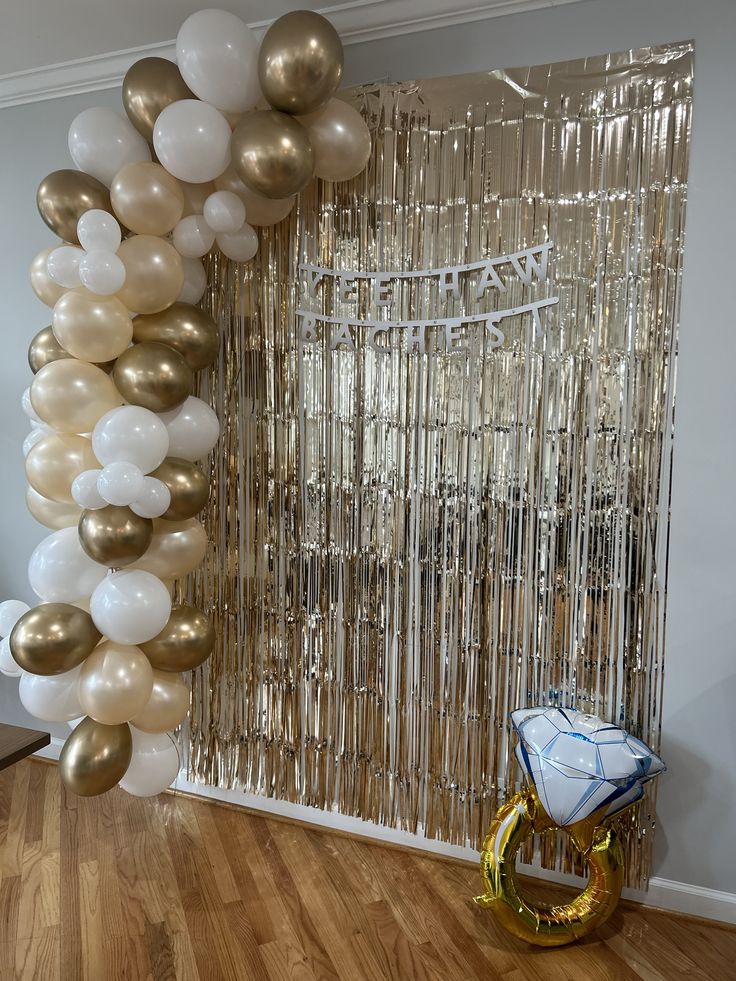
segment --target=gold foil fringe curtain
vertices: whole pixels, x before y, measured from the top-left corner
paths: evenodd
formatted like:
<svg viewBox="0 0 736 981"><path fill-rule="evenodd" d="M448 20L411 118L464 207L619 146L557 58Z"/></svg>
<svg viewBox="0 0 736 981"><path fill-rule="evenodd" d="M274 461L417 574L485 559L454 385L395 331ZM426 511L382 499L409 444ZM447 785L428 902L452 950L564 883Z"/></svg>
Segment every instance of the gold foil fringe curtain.
<svg viewBox="0 0 736 981"><path fill-rule="evenodd" d="M193 602L212 611L220 639L214 657L193 676L190 770L198 780L331 810L477 848L494 811L520 781L510 750L509 711L527 704L569 705L621 723L657 749L662 682L675 361L691 104L692 45L683 43L561 64L356 89L349 95L367 116L376 144L367 172L349 184L314 183L288 221L262 235L259 256L249 268L214 258L208 303L223 327L222 357L203 388L222 419L223 437L212 463L213 496L205 520L212 544L206 563L188 585ZM462 297L441 305L433 280L395 282L392 310L379 309L362 286L357 307L340 301L331 279L311 298L299 263L365 271L437 268L509 253L553 239L547 281L506 277L506 293L490 290L479 301L466 280ZM368 319L412 320L511 307L558 294L536 338L528 316L503 321L506 342L493 350L482 332L468 327L466 351L413 347L405 329L391 329L389 352L374 350L363 328L352 328L355 346L331 349L330 328L322 325L316 341L302 343L296 309ZM630 883L647 879L654 809L650 798L626 822ZM570 857L557 841L541 842L543 864L568 868Z"/></svg>

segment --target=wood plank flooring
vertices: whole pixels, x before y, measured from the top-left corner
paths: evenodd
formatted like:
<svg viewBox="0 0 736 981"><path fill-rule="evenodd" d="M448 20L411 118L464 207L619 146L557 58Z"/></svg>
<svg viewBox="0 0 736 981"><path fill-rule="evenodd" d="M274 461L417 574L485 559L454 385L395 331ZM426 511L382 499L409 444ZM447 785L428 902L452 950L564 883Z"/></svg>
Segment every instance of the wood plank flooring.
<svg viewBox="0 0 736 981"><path fill-rule="evenodd" d="M572 981L665 981L736 978L736 930L624 904L599 934L577 945L556 950L530 948L497 929L490 914L470 902L480 887L477 869L464 863L444 861L174 794L141 801L119 791L86 801L63 792L56 766L28 760L0 774L0 981L385 981L452 981L456 979Z"/></svg>

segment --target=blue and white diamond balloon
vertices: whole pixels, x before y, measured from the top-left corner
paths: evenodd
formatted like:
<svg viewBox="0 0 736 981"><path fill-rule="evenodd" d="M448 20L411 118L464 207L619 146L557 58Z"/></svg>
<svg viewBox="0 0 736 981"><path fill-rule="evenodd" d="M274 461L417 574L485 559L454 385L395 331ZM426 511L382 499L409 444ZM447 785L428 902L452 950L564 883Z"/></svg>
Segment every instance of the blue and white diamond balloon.
<svg viewBox="0 0 736 981"><path fill-rule="evenodd" d="M516 710L510 715L519 738L515 753L519 764L535 787L540 800L550 818L560 827L571 825L584 819L597 810L605 808L603 817L611 817L643 796L643 784L665 770L664 762L642 742L619 727L593 716L568 709L537 707Z"/></svg>

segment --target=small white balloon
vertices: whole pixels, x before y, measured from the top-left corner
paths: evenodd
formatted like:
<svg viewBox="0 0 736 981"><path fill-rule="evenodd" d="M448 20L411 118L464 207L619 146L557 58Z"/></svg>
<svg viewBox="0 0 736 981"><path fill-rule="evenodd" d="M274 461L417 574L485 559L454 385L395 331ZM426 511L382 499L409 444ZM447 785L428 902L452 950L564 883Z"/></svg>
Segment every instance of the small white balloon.
<svg viewBox="0 0 736 981"><path fill-rule="evenodd" d="M68 140L70 154L77 168L95 177L109 187L118 171L127 164L139 161L151 161L151 154L148 144L126 117L108 108L95 107L84 110L76 116L70 127Z"/></svg>
<svg viewBox="0 0 736 981"><path fill-rule="evenodd" d="M28 578L32 589L42 601L73 603L89 596L107 573L107 568L93 561L82 548L76 526L72 526L57 531L43 539L32 553L28 567Z"/></svg>
<svg viewBox="0 0 736 981"><path fill-rule="evenodd" d="M240 113L255 106L261 95L258 77L258 39L246 23L232 13L215 9L205 9L194 13L185 20L178 33L176 43L177 63L183 79L198 98L230 113Z"/></svg>
<svg viewBox="0 0 736 981"><path fill-rule="evenodd" d="M202 215L190 215L180 220L173 231L173 245L182 256L188 258L198 258L204 256L213 246L215 239L215 233L209 226Z"/></svg>
<svg viewBox="0 0 736 981"><path fill-rule="evenodd" d="M140 406L126 405L111 410L102 417L95 426L92 436L92 445L95 456L104 465L119 461L133 463L145 474L157 468L168 453L169 443L168 431L160 416Z"/></svg>
<svg viewBox="0 0 736 981"><path fill-rule="evenodd" d="M206 456L216 444L220 431L219 421L213 409L202 400L190 395L178 408L166 413L162 413L160 417L165 423L169 438L169 455L192 461L196 461Z"/></svg>
<svg viewBox="0 0 736 981"><path fill-rule="evenodd" d="M256 231L246 222L238 231L231 233L217 233L216 240L218 245L223 254L234 261L241 262L247 262L255 256L258 250L259 241Z"/></svg>
<svg viewBox="0 0 736 981"><path fill-rule="evenodd" d="M22 705L32 715L46 722L66 722L84 715L78 696L78 687L81 665L71 670L57 675L44 676L23 672L19 686L19 697Z"/></svg>
<svg viewBox="0 0 736 981"><path fill-rule="evenodd" d="M109 504L119 506L128 506L139 497L144 487L144 476L140 468L135 464L124 461L116 461L106 465L100 472L97 478L97 489L103 500Z"/></svg>
<svg viewBox="0 0 736 981"><path fill-rule="evenodd" d="M47 434L42 428L32 428L25 438L21 448L24 458L36 444L40 440L44 438Z"/></svg>
<svg viewBox="0 0 736 981"><path fill-rule="evenodd" d="M182 262L184 273L184 283L177 299L180 302L196 305L202 297L207 285L206 273L202 262L198 259L192 259L184 257Z"/></svg>
<svg viewBox="0 0 736 981"><path fill-rule="evenodd" d="M81 279L79 269L80 263L84 255L84 251L76 246L64 245L55 249L48 255L47 264L47 272L52 280L63 287L71 289L79 286Z"/></svg>
<svg viewBox="0 0 736 981"><path fill-rule="evenodd" d="M185 99L171 103L160 113L155 124L153 140L157 157L167 171L182 181L193 183L202 183L214 180L226 169L230 161L230 146L231 130L226 120L216 108L208 103L190 99Z"/></svg>
<svg viewBox="0 0 736 981"><path fill-rule="evenodd" d="M4 637L9 636L17 622L30 608L27 603L17 600L11 599L0 603L0 637Z"/></svg>
<svg viewBox="0 0 736 981"><path fill-rule="evenodd" d="M132 511L139 516L146 518L154 518L159 517L167 511L171 502L171 496L169 488L161 481L153 477L145 476L142 491L130 505Z"/></svg>
<svg viewBox="0 0 736 981"><path fill-rule="evenodd" d="M121 259L114 252L96 250L85 253L79 264L78 271L81 282L87 289L99 295L112 295L118 292L125 283L126 275L126 269Z"/></svg>
<svg viewBox="0 0 736 981"><path fill-rule="evenodd" d="M43 424L43 422L35 411L31 402L30 393L30 387L27 387L23 392L21 398L21 406L24 412L33 423Z"/></svg>
<svg viewBox="0 0 736 981"><path fill-rule="evenodd" d="M87 509L99 509L105 506L107 502L101 495L97 487L97 479L102 471L98 469L90 469L79 474L73 481L71 487L71 495L75 503L80 507Z"/></svg>
<svg viewBox="0 0 736 981"><path fill-rule="evenodd" d="M9 677L20 677L22 673L22 669L13 658L10 646L9 637L4 637L0 642L0 673Z"/></svg>
<svg viewBox="0 0 736 981"><path fill-rule="evenodd" d="M208 226L215 232L223 232L230 233L238 231L246 221L246 210L243 202L233 191L216 191L207 198L204 204L204 218Z"/></svg>
<svg viewBox="0 0 736 981"><path fill-rule="evenodd" d="M150 734L131 727L131 731L133 750L130 764L119 786L129 794L140 797L154 796L162 792L176 780L180 769L180 756L177 742L170 733Z"/></svg>
<svg viewBox="0 0 736 981"><path fill-rule="evenodd" d="M160 579L148 572L134 569L117 571L106 577L93 592L90 602L90 613L97 629L115 643L130 645L139 645L155 637L167 623L171 612L171 598L165 585Z"/></svg>
<svg viewBox="0 0 736 981"><path fill-rule="evenodd" d="M97 251L116 252L121 244L121 229L119 223L112 214L100 209L90 209L81 216L77 225L77 235L82 248L89 252Z"/></svg>

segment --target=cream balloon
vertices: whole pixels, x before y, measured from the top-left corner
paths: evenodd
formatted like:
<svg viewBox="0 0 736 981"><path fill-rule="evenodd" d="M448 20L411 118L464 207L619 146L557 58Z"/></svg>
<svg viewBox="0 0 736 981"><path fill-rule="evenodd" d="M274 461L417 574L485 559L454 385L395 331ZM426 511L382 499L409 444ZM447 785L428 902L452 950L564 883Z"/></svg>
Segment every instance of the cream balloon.
<svg viewBox="0 0 736 981"><path fill-rule="evenodd" d="M79 682L78 696L83 712L97 722L107 725L114 725L126 722L143 710L150 698L153 686L153 670L146 656L135 646L128 646L106 641L98 645L82 664Z"/></svg>
<svg viewBox="0 0 736 981"><path fill-rule="evenodd" d="M158 158L167 171L180 180L192 183L202 183L212 181L224 171L229 164L231 131L227 121L213 105L195 100L181 100L168 105L157 119L154 129L154 147Z"/></svg>
<svg viewBox="0 0 736 981"><path fill-rule="evenodd" d="M76 477L84 471L95 468L97 464L91 441L80 435L55 433L44 437L30 451L25 462L26 477L33 490L44 499L68 505L73 502L72 485ZM39 510L43 512L43 507L39 504Z"/></svg>
<svg viewBox="0 0 736 981"><path fill-rule="evenodd" d="M151 639L159 633L168 621L171 610L171 597L167 588L160 579L144 570L130 568L111 573L95 588L90 601L90 612L97 628L112 641L126 645L137 645Z"/></svg>
<svg viewBox="0 0 736 981"><path fill-rule="evenodd" d="M191 183L183 181L178 181L179 186L184 196L184 209L181 217L186 217L193 214L199 215L203 214L204 206L207 199L215 190L215 185L211 182L197 183Z"/></svg>
<svg viewBox="0 0 736 981"><path fill-rule="evenodd" d="M97 458L103 466L119 461L134 463L145 475L159 466L167 454L169 446L169 437L165 422L153 412L140 406L125 405L108 413L100 419L92 434L92 447Z"/></svg>
<svg viewBox="0 0 736 981"><path fill-rule="evenodd" d="M131 568L145 570L162 579L178 578L189 574L201 563L205 556L208 542L206 533L201 523L195 517L180 522L158 519L154 521L154 534L150 545L141 558L137 560Z"/></svg>
<svg viewBox="0 0 736 981"><path fill-rule="evenodd" d="M184 275L181 258L175 248L164 239L148 235L137 235L125 240L117 252L125 267L126 277L124 285L117 296L129 310L139 314L148 314L161 311L176 301L184 282Z"/></svg>
<svg viewBox="0 0 736 981"><path fill-rule="evenodd" d="M69 130L69 149L72 159L79 170L91 175L109 187L117 172L129 163L139 161L150 161L151 157L149 146L127 118L108 108L94 107L82 111L74 119Z"/></svg>
<svg viewBox="0 0 736 981"><path fill-rule="evenodd" d="M80 507L73 504L51 500L38 493L33 487L28 487L26 491L26 504L29 511L36 521L53 530L70 527L77 527L82 512Z"/></svg>
<svg viewBox="0 0 736 981"><path fill-rule="evenodd" d="M268 226L281 222L292 210L296 201L296 195L281 199L271 199L258 194L247 187L237 174L232 164L214 181L216 189L233 192L244 204L248 223L253 226Z"/></svg>
<svg viewBox="0 0 736 981"><path fill-rule="evenodd" d="M177 742L171 733L146 733L131 726L133 751L130 764L119 785L126 793L140 797L148 797L160 794L176 780L180 769L180 756Z"/></svg>
<svg viewBox="0 0 736 981"><path fill-rule="evenodd" d="M160 419L165 423L169 439L168 456L177 457L194 462L203 458L213 449L219 437L220 429L218 418L214 410L202 400L190 395L178 408L160 415Z"/></svg>
<svg viewBox="0 0 736 981"><path fill-rule="evenodd" d="M339 99L331 99L321 111L299 118L299 122L306 126L315 154L314 176L330 181L340 181L352 179L364 170L370 157L372 146L370 132L362 116L354 107Z"/></svg>
<svg viewBox="0 0 736 981"><path fill-rule="evenodd" d="M98 367L84 361L65 359L52 362L43 367L34 377L31 387L30 399L34 409L42 420L60 432L69 433L89 433L103 415L121 403L122 399L108 375Z"/></svg>
<svg viewBox="0 0 736 981"><path fill-rule="evenodd" d="M198 258L204 256L214 245L215 233L207 223L202 215L190 215L180 221L173 230L173 245L183 257L192 258Z"/></svg>
<svg viewBox="0 0 736 981"><path fill-rule="evenodd" d="M32 590L43 600L49 602L73 603L90 595L105 578L108 569L92 560L82 549L76 528L64 528L43 539L33 552L28 564L28 577Z"/></svg>
<svg viewBox="0 0 736 981"><path fill-rule="evenodd" d="M69 671L55 675L37 675L24 672L21 678L18 691L20 702L29 714L47 722L68 722L83 715L78 696L78 687L81 665Z"/></svg>
<svg viewBox="0 0 736 981"><path fill-rule="evenodd" d="M117 216L126 227L138 234L161 236L171 231L183 215L184 203L184 194L178 181L159 164L151 162L138 162L126 165L115 176L110 189L112 206Z"/></svg>
<svg viewBox="0 0 736 981"><path fill-rule="evenodd" d="M184 277L184 282L177 299L180 303L197 304L201 300L207 286L207 277L201 260L196 259L182 258Z"/></svg>
<svg viewBox="0 0 736 981"><path fill-rule="evenodd" d="M261 94L258 78L258 39L252 30L236 15L222 10L208 9L195 12L185 20L178 33L176 41L176 55L178 67L185 82L198 98L224 111L238 113L250 108L258 102Z"/></svg>
<svg viewBox="0 0 736 981"><path fill-rule="evenodd" d="M49 307L53 307L66 290L52 279L48 272L48 259L50 255L59 245L54 244L43 249L35 256L30 266L29 275L31 286L37 297Z"/></svg>
<svg viewBox="0 0 736 981"><path fill-rule="evenodd" d="M94 363L110 361L118 357L131 343L133 333L132 319L128 310L122 302L113 296L101 296L81 287L65 294L55 305L53 315L53 332L60 345L75 358Z"/></svg>
<svg viewBox="0 0 736 981"><path fill-rule="evenodd" d="M150 698L143 710L131 719L131 726L148 733L162 733L176 728L187 715L189 708L189 690L181 674L153 670L153 686Z"/></svg>

